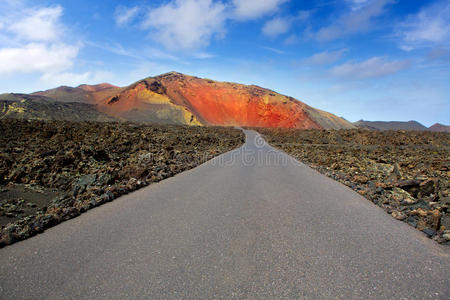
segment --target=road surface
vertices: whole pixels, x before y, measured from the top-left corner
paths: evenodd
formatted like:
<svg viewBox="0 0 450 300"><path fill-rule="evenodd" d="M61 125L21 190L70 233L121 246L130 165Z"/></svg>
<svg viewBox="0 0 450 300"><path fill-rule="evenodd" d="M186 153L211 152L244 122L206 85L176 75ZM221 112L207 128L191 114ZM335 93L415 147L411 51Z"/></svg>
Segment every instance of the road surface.
<svg viewBox="0 0 450 300"><path fill-rule="evenodd" d="M0 250L0 299L59 299L63 298L90 299L292 299L448 299L450 295L449 279L450 263L449 249L426 238L424 234L401 222L395 220L379 208L348 188L295 161L291 157L264 144L255 132L246 131L247 141L243 147L220 156L196 168L118 199L50 229L35 237Z"/></svg>

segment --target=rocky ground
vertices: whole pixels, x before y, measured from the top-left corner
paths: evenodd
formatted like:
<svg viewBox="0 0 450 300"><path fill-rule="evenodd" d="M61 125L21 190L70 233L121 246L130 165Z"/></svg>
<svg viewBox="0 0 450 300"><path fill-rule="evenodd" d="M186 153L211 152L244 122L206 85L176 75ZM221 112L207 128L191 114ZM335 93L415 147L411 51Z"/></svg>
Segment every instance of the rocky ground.
<svg viewBox="0 0 450 300"><path fill-rule="evenodd" d="M244 143L244 135L240 130L216 127L158 126L117 123L110 123L50 121L27 121L0 119L0 210L0 247L22 240L43 231L49 227L79 215L85 211L149 184L159 181L196 166L216 156L239 146Z"/></svg>
<svg viewBox="0 0 450 300"><path fill-rule="evenodd" d="M270 144L286 152L324 174L350 187L386 211L398 220L403 221L423 232L429 237L440 243L450 244L450 186L449 182L450 172L450 134L434 132L381 131L358 130L300 130L278 129L258 129Z"/></svg>

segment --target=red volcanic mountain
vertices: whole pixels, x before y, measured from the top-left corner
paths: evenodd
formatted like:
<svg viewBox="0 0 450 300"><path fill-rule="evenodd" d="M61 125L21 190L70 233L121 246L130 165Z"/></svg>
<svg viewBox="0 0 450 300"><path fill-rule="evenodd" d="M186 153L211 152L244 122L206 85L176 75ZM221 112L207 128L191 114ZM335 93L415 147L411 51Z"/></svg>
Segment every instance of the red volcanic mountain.
<svg viewBox="0 0 450 300"><path fill-rule="evenodd" d="M74 101L96 104L96 109L111 116L124 120L144 122L198 125L243 126L297 128L311 129L332 128L355 128L353 124L337 116L311 107L293 98L253 85L249 86L240 84L203 79L174 72L144 79L127 87L121 88L105 84L93 86L83 85L76 88L63 87L34 94L65 102Z"/></svg>

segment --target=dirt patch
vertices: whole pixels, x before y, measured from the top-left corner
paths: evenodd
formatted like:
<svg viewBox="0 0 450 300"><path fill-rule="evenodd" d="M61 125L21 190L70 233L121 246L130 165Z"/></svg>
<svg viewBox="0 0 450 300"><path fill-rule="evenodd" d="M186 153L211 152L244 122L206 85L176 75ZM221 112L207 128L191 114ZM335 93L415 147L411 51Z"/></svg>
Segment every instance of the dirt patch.
<svg viewBox="0 0 450 300"><path fill-rule="evenodd" d="M61 191L34 186L21 184L10 184L6 186L0 186L0 226L3 226L21 219L35 215L42 211L45 211L52 199L58 196Z"/></svg>
<svg viewBox="0 0 450 300"><path fill-rule="evenodd" d="M122 123L111 123L51 121L47 122L40 121L0 120L0 207L0 247L4 246L29 237L65 220L72 218L87 210L154 182L159 181L199 165L218 155L231 150L243 144L245 136L240 130L216 127L163 126Z"/></svg>
<svg viewBox="0 0 450 300"><path fill-rule="evenodd" d="M440 243L450 244L450 182L450 134L439 132L347 130L300 130L278 129L257 129L266 139L272 145L279 148L318 171L350 187L386 211L398 220L403 221L423 232L429 237Z"/></svg>

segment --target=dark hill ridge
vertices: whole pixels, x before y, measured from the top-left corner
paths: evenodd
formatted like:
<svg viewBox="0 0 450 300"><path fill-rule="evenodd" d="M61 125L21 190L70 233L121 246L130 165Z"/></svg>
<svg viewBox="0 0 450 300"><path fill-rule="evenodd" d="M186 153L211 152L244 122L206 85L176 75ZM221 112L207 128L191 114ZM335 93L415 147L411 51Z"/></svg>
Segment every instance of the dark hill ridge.
<svg viewBox="0 0 450 300"><path fill-rule="evenodd" d="M4 94L0 96L0 119L16 119L39 120L56 120L79 121L96 121L105 122L118 120L97 110L96 106L91 104L75 102L59 102L47 97L43 96L23 94Z"/></svg>
<svg viewBox="0 0 450 300"><path fill-rule="evenodd" d="M405 122L399 121L372 121L360 120L353 123L356 127L364 129L375 130L395 130L418 131L425 131L446 132L450 132L450 127L442 124L437 123L433 125L428 128L420 123L416 121L409 121Z"/></svg>
<svg viewBox="0 0 450 300"><path fill-rule="evenodd" d="M428 130L425 126L416 121L409 121L405 122L399 121L371 121L359 120L353 124L359 128L375 130L402 130L415 131L419 131Z"/></svg>

